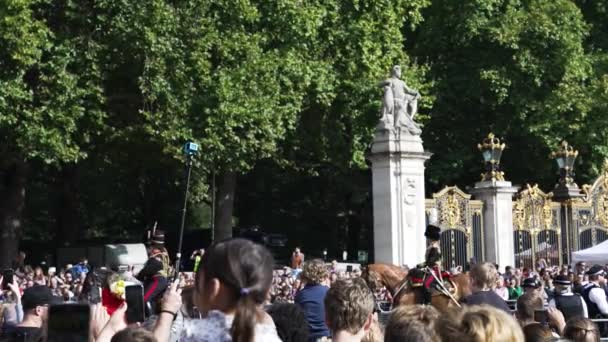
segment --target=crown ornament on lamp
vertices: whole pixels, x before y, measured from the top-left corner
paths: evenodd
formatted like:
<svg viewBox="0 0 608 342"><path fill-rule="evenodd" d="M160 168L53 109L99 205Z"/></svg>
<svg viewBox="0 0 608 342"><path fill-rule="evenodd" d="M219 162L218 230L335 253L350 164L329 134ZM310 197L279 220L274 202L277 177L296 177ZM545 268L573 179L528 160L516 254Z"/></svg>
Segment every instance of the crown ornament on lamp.
<svg viewBox="0 0 608 342"><path fill-rule="evenodd" d="M489 133L482 143L478 144L478 148L481 152L485 165L485 172L481 175L482 181L504 181L504 173L500 169L500 161L503 151L507 145L492 133Z"/></svg>
<svg viewBox="0 0 608 342"><path fill-rule="evenodd" d="M559 184L569 186L574 185L574 164L579 152L576 150L564 140L561 144L559 150L555 151L551 153L551 157L556 160L559 170L560 179L559 180Z"/></svg>

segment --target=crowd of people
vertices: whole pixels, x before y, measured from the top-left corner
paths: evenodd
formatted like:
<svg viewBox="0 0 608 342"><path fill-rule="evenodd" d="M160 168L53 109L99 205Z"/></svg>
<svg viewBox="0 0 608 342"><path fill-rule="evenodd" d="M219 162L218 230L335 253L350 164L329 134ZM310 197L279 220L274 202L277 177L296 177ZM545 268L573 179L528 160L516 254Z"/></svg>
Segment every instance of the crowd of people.
<svg viewBox="0 0 608 342"><path fill-rule="evenodd" d="M301 278L301 268L294 268L287 266L273 270L273 279L268 300L268 304L279 303L294 303L296 294L304 285ZM361 268L355 268L351 270L339 269L337 260L334 260L329 264L324 265L329 269L329 283L332 284L339 280L361 277ZM390 299L386 288L381 288L375 294L378 301L386 301ZM301 267L303 264L297 265Z"/></svg>
<svg viewBox="0 0 608 342"><path fill-rule="evenodd" d="M577 341L598 341L605 328L590 319L607 315L605 267L580 263L573 269L566 267L548 267L532 270L507 267L501 275L495 265L487 263L473 265L469 272L471 294L462 300L462 307L440 313L431 305L398 306L391 311L386 322L379 320L379 302L392 300L387 288L371 290L361 276L361 270L340 270L336 262L328 264L319 259L306 260L299 254L293 267L275 268L272 256L264 247L244 239L231 239L215 243L198 255L195 273L180 273L179 279L172 279L144 320L135 324L127 324L128 308L116 287L121 281L138 281L132 269L110 270L92 268L85 259L59 269L27 266L21 254L14 264L14 277L2 294L2 341L51 341L47 324L49 320L49 307L63 303L87 303L90 309L87 341L236 341L240 342L265 341L302 342L333 341L465 341L552 341L562 339ZM95 299L91 284L100 285L100 298ZM162 265L162 258L153 250L151 257ZM110 302L104 295L117 295ZM453 276L462 270L457 268L452 270Z"/></svg>

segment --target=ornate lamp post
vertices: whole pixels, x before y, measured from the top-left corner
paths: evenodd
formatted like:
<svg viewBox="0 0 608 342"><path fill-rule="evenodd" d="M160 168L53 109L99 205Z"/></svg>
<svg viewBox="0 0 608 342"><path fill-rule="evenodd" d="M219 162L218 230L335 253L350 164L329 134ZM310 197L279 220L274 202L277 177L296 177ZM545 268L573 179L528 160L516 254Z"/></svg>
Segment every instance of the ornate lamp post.
<svg viewBox="0 0 608 342"><path fill-rule="evenodd" d="M573 178L574 174L574 163L578 155L578 151L576 150L570 145L566 141L562 141L559 151L552 152L551 157L556 160L559 169L559 173L560 177L558 186L573 187L578 187L574 182Z"/></svg>
<svg viewBox="0 0 608 342"><path fill-rule="evenodd" d="M561 203L561 209L565 219L562 231L567 237L565 246L562 246L562 259L567 265L570 261L571 253L579 249L579 235L576 220L576 210L573 203L575 199L583 197L578 186L574 181L574 163L578 155L577 151L564 140L557 151L551 153L551 158L555 159L559 170L559 179L558 183L553 191L553 199Z"/></svg>
<svg viewBox="0 0 608 342"><path fill-rule="evenodd" d="M481 152L485 163L485 171L482 175L482 181L504 181L504 172L500 171L500 161L502 153L506 146L503 142L492 133L489 133L482 143L478 144L478 148Z"/></svg>

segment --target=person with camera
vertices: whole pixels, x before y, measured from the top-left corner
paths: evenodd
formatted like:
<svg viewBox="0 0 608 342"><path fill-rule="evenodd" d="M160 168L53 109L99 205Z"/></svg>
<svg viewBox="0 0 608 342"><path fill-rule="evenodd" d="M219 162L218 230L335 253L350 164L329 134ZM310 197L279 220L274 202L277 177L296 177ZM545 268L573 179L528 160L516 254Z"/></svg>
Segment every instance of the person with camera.
<svg viewBox="0 0 608 342"><path fill-rule="evenodd" d="M2 329L3 331L10 328L14 327L22 321L24 315L23 310L21 299L21 294L18 283L15 276L12 283L7 283L6 285L9 289L4 292L4 300L2 314L3 322ZM2 281L0 276L0 278L0 284Z"/></svg>
<svg viewBox="0 0 608 342"><path fill-rule="evenodd" d="M226 341L280 342L276 329L271 317L263 311L261 307L268 295L272 281L273 258L269 251L262 246L245 239L231 239L217 242L210 246L204 256L196 276L194 295L194 301L204 318L185 320L182 327L175 329L180 342L196 341ZM174 320L182 306L182 296L176 280L164 295L159 318L154 329L154 334L159 342L166 342L170 340Z"/></svg>

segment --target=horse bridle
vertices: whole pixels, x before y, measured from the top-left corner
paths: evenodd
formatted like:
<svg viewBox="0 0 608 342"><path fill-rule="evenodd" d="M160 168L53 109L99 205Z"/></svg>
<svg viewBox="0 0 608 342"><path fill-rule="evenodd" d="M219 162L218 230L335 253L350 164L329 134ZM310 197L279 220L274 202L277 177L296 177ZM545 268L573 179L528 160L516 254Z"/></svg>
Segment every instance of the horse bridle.
<svg viewBox="0 0 608 342"><path fill-rule="evenodd" d="M404 290L408 282L408 277L407 274L402 282L402 283L395 292L392 296L392 303L394 303L395 299L400 293L400 292Z"/></svg>

